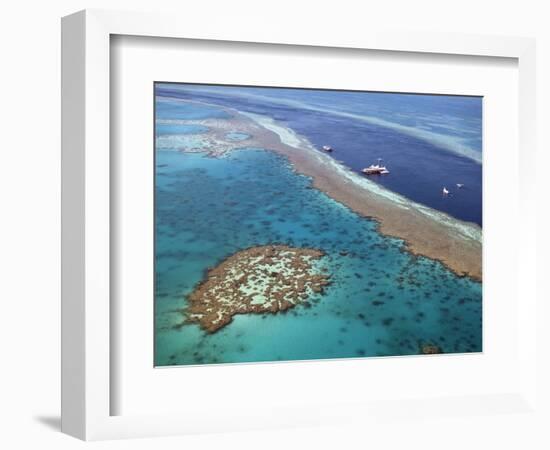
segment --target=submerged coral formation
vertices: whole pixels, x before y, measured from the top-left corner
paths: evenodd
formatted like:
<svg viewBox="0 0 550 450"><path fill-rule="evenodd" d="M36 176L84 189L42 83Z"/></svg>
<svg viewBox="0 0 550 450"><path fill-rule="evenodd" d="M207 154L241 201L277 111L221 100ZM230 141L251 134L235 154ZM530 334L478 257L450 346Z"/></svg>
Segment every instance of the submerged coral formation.
<svg viewBox="0 0 550 450"><path fill-rule="evenodd" d="M188 322L197 323L207 332L213 333L231 322L234 315L252 313L258 314L283 312L301 303L305 304L310 295L323 292L325 286L329 284L329 276L317 267L316 262L322 258L324 254L321 250L306 248L295 248L284 245L269 245L249 248L234 254L212 269L208 270L205 280L198 285L188 298L189 306L185 312Z"/></svg>
<svg viewBox="0 0 550 450"><path fill-rule="evenodd" d="M440 347L434 344L430 343L425 343L420 346L420 353L423 354L438 354L442 353L442 351Z"/></svg>

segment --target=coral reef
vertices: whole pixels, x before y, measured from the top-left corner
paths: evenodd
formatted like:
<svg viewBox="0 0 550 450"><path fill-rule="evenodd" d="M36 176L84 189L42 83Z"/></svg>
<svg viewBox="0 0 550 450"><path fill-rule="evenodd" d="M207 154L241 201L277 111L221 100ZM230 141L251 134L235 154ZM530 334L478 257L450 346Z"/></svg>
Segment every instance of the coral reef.
<svg viewBox="0 0 550 450"><path fill-rule="evenodd" d="M208 270L205 280L198 285L188 298L189 305L185 312L187 322L198 323L206 332L213 333L231 322L235 314L261 314L285 311L299 304L306 304L309 297L323 292L325 286L329 284L329 276L316 268L315 262L321 259L324 254L321 250L306 248L295 248L283 245L269 245L249 248L231 255L217 266Z"/></svg>

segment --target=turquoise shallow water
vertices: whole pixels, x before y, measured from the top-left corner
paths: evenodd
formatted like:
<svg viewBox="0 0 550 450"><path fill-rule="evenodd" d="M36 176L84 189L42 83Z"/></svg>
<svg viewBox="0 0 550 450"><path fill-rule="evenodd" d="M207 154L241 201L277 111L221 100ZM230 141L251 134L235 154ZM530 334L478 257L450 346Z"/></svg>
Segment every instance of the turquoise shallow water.
<svg viewBox="0 0 550 450"><path fill-rule="evenodd" d="M295 173L285 159L263 149L246 149L232 152L227 158L213 159L201 154L186 154L170 150L156 150L156 265L155 364L159 366L210 363L221 363L419 354L419 345L429 342L440 346L444 352L464 352L481 351L481 284L454 275L439 263L404 252L401 241L384 237L378 233L374 222L363 218L311 187L311 180ZM181 325L187 296L203 278L205 270L243 248L270 243L321 248L327 255L324 261L332 272L332 283L324 294L314 298L311 307L299 306L287 312L273 315L237 315L232 323L213 334L206 334L196 325Z"/></svg>
<svg viewBox="0 0 550 450"><path fill-rule="evenodd" d="M208 128L204 126L191 124L184 124L162 123L157 123L155 128L156 136L173 135L198 134L207 132Z"/></svg>

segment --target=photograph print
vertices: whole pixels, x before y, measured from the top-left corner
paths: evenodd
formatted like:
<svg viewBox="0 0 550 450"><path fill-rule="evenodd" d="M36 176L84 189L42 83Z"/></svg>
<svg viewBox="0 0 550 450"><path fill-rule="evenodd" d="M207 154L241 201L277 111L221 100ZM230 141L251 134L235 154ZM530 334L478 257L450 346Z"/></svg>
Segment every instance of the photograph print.
<svg viewBox="0 0 550 450"><path fill-rule="evenodd" d="M155 367L482 352L482 100L479 96L213 85L160 82L154 83L155 296Z"/></svg>

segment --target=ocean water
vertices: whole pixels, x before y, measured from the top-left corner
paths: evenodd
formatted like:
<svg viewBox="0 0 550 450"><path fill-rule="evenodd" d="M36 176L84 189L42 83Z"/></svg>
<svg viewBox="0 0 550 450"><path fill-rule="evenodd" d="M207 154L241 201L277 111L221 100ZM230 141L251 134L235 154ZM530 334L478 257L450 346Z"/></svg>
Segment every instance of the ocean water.
<svg viewBox="0 0 550 450"><path fill-rule="evenodd" d="M241 111L266 115L289 127L306 138L319 149L324 145L330 145L335 149L331 156L357 172L381 158L390 170L390 176L370 177L385 187L414 201L447 213L456 218L482 225L482 98L438 95L391 94L386 93L214 86L178 84L157 84L157 94L170 98L191 99L231 107ZM442 196L443 186L452 192L449 196ZM456 183L465 185L460 190Z"/></svg>
<svg viewBox="0 0 550 450"><path fill-rule="evenodd" d="M361 217L311 186L311 180L294 172L286 159L262 148L245 148L218 159L208 157L203 153L182 153L169 148L156 148L156 223L155 362L156 366L401 355L418 354L421 344L435 344L445 352L477 352L482 350L482 285L467 278L457 277L438 262L414 256L403 250L403 242L379 234L373 221ZM331 284L324 293L313 296L310 307L298 306L284 313L260 315L236 315L232 323L213 334L204 333L196 324L182 324L188 295L204 277L206 269L219 263L228 256L247 247L273 243L320 248L326 253L323 262L331 273ZM163 102L156 105L164 120L174 113L181 119L212 116L223 117L219 111L186 105L184 109L165 111Z"/></svg>
<svg viewBox="0 0 550 450"><path fill-rule="evenodd" d="M192 124L170 123L156 123L155 130L156 136L168 136L185 135L189 134L194 135L204 133L208 131L208 128L200 125Z"/></svg>

